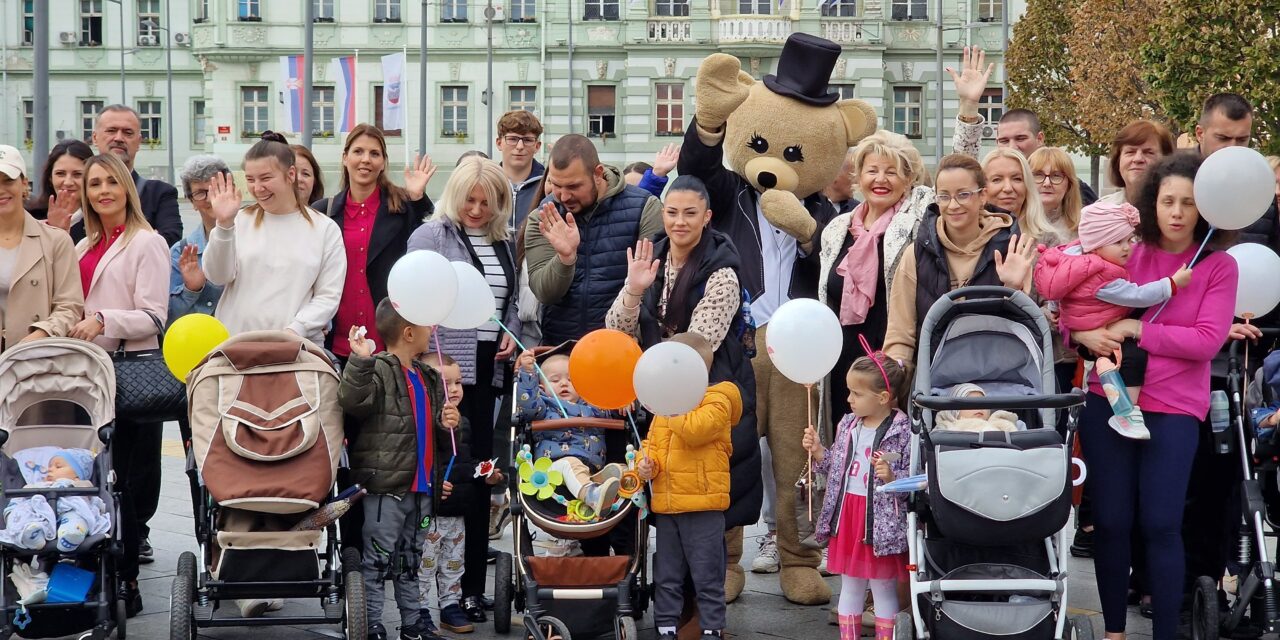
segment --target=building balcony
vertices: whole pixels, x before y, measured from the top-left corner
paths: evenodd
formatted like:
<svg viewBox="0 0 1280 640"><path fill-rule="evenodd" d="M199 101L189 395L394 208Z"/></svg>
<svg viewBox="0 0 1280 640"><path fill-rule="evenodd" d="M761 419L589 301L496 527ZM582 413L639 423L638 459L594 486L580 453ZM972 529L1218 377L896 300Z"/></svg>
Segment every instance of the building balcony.
<svg viewBox="0 0 1280 640"><path fill-rule="evenodd" d="M786 16L771 16L753 15L751 16L726 16L719 19L718 24L718 42L723 43L783 43L792 32L792 20Z"/></svg>
<svg viewBox="0 0 1280 640"><path fill-rule="evenodd" d="M821 36L838 44L845 45L853 45L876 44L881 42L880 31L884 28L878 24L873 25L871 29L867 29L862 21L845 19L828 19L824 18L820 24Z"/></svg>
<svg viewBox="0 0 1280 640"><path fill-rule="evenodd" d="M689 18L662 18L647 20L647 38L649 43L688 43L693 42L692 31L692 23Z"/></svg>

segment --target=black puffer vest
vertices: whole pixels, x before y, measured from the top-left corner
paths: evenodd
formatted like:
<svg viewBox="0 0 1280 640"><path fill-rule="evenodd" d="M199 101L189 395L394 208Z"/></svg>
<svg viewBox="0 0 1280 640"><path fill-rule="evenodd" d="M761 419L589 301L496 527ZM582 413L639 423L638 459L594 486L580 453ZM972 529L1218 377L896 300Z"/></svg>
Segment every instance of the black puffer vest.
<svg viewBox="0 0 1280 640"><path fill-rule="evenodd" d="M940 214L937 204L930 204L919 226L914 246L916 261L916 323L917 337L924 319L933 303L952 290L950 268L946 256L946 250L938 237L937 225ZM994 251L1007 247L1011 235L1018 233L1016 219L1011 227L999 230L984 246L972 277L966 286L990 285L1003 286L995 268Z"/></svg>
<svg viewBox="0 0 1280 640"><path fill-rule="evenodd" d="M758 520L762 502L761 457L757 430L755 382L751 361L745 355L741 338L743 320L740 310L734 317L728 332L715 353L709 377L710 384L731 380L738 386L742 399L742 418L732 429L732 453L730 461L730 507L725 513L726 529L753 524ZM707 280L712 273L723 268L740 269L740 259L733 243L727 235L708 227L704 231L708 243L698 264L683 267L694 269L696 285L690 289L685 315L674 323L675 333L687 330L694 308L704 295ZM664 337L659 318L659 299L664 286L664 269L660 269L656 280L646 293L641 309L640 327L642 347L647 348L662 341ZM669 248L668 238L660 237L655 246L655 256L665 262Z"/></svg>
<svg viewBox="0 0 1280 640"><path fill-rule="evenodd" d="M627 186L623 191L599 203L595 211L585 220L577 219L580 238L572 283L562 300L554 305L544 305L542 322L543 344L554 345L570 339L576 339L604 326L604 318L627 277L627 249L633 247L637 241L643 209L651 194L634 186Z"/></svg>

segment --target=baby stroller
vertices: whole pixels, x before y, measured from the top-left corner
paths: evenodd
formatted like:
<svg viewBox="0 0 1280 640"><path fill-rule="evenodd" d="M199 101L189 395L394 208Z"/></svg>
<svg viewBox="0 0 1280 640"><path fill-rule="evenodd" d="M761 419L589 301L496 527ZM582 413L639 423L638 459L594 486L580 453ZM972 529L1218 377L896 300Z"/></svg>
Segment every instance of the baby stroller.
<svg viewBox="0 0 1280 640"><path fill-rule="evenodd" d="M636 500L620 497L607 517L577 522L563 503L553 499L540 500L519 490L520 479L514 468L508 474L513 502L511 508L515 555L501 554L495 566L494 621L496 632L509 632L512 609L522 611L526 637L530 640L570 640L573 631L567 621L580 628L591 616L582 612L596 604L608 610L613 618L612 630L617 640L634 640L637 636L635 620L647 609L650 594L646 581L647 537L644 526L647 509L637 505ZM635 527L634 551L630 554L601 557L540 557L535 555L531 528L536 527L558 538L584 540L607 535L626 520L633 520ZM574 428L604 428L614 435L627 434L622 438L608 438L609 446L616 440L640 448L623 420L569 418L513 424L512 448L517 454L534 443L533 433L544 430ZM575 612L573 617L552 615L561 610ZM632 487L644 496L642 482ZM512 457L517 468L520 460Z"/></svg>
<svg viewBox="0 0 1280 640"><path fill-rule="evenodd" d="M248 332L225 341L187 376L193 457L197 470L199 502L195 524L201 559L189 552L181 554L172 588L171 639L193 640L199 627L329 624L342 624L345 638L362 640L367 636L366 606L358 552L351 548L339 556L340 543L337 526L332 521L317 527L306 524L335 495L334 483L343 441L343 416L337 402L338 375L332 362L320 348L283 331ZM317 616L214 617L222 600L316 597L322 609Z"/></svg>
<svg viewBox="0 0 1280 640"><path fill-rule="evenodd" d="M1233 340L1228 353L1228 382L1229 412L1228 416L1215 416L1211 408L1211 422L1219 425L1222 418L1230 419L1229 429L1214 428L1214 444L1218 453L1231 453L1235 447L1242 467L1241 502L1242 517L1239 522L1235 559L1240 568L1236 597L1225 612L1220 609L1218 577L1202 576L1197 578L1192 595L1191 637L1195 640L1216 640L1220 637L1255 637L1280 630L1280 585L1276 585L1275 562L1267 550L1267 539L1276 539L1280 524L1280 440L1274 433L1261 436L1252 416L1251 408L1275 405L1277 400L1260 367L1263 359L1260 352L1250 364L1241 358L1241 342ZM1263 329L1264 338L1271 342L1280 337L1280 329ZM1247 363L1258 369L1256 378L1250 383L1254 373L1246 368Z"/></svg>
<svg viewBox="0 0 1280 640"><path fill-rule="evenodd" d="M0 508L17 498L43 497L53 506L59 498L77 497L98 498L104 502L111 526L106 534L88 536L71 555L58 552L53 544L36 553L5 544L0 546L0 568L7 578L0 592L0 638L7 640L13 634L29 638L62 636L91 630L90 638L107 638L114 629L118 638L126 637L126 609L116 568L123 547L115 536L119 519L118 499L113 486L111 452L115 413L115 374L112 359L102 348L82 340L49 338L16 345L0 356L0 455L4 469L4 484L0 493ZM50 561L72 560L74 566L93 575L93 583L83 601L21 605L12 577L16 566L31 562L33 556ZM95 453L90 487L26 488L19 467L36 463L24 459L24 454L52 447L85 449Z"/></svg>
<svg viewBox="0 0 1280 640"><path fill-rule="evenodd" d="M960 288L939 299L924 318L920 332L912 412L911 473L928 473L928 493L917 493L909 502L908 533L910 589L916 603L912 613L900 613L895 625L895 636L959 640L994 638L1025 640L1093 639L1092 626L1082 615L1068 620L1065 529L1071 508L1071 455L1076 413L1085 400L1083 391L1055 395L1046 391L1055 389L1051 331L1038 306L1025 294L1001 287ZM935 411L968 409L1016 411L1026 431L972 433L934 429ZM978 383L989 395L978 398L951 398L950 388L963 383ZM1072 409L1065 437L1054 429L1056 410Z"/></svg>

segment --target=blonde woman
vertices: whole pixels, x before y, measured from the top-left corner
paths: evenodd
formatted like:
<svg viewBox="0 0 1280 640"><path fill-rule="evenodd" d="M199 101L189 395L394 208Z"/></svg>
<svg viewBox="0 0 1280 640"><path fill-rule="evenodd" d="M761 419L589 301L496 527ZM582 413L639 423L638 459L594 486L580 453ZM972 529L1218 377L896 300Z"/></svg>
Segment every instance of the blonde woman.
<svg viewBox="0 0 1280 640"><path fill-rule="evenodd" d="M108 350L138 351L157 348L160 329L167 317L169 254L168 243L146 221L131 172L119 158L109 153L91 157L85 164L84 181L80 193L86 236L77 246L81 279L85 300L85 318L69 330L69 336L91 341ZM147 522L156 512L160 495L161 423L140 423L118 416L112 448L114 469L122 484L121 527L124 550L118 569L124 584L122 594L130 618L143 608L137 584L140 544L147 534Z"/></svg>
<svg viewBox="0 0 1280 640"><path fill-rule="evenodd" d="M1025 156L1016 149L1009 147L1000 147L989 152L981 165L987 181L985 189L988 210L994 208L1012 215L1017 224L1019 236L1034 238L1039 243L1050 234L1051 228L1039 198L1032 193L1032 171Z"/></svg>
<svg viewBox="0 0 1280 640"><path fill-rule="evenodd" d="M1044 212L1048 227L1046 237L1038 238L1041 243L1050 246L1065 244L1076 238L1082 204L1081 184L1069 155L1059 147L1040 147L1027 159L1032 172L1032 182Z"/></svg>
<svg viewBox="0 0 1280 640"><path fill-rule="evenodd" d="M922 184L926 177L922 158L914 146L903 135L881 130L863 140L850 154L851 177L854 187L861 195L862 202L850 212L835 217L824 229L821 238L818 297L838 315L844 331L844 349L833 371L845 372L856 358L863 355L857 335L863 335L874 350L882 346L888 322L888 302L896 270L904 250L914 242L917 226L934 200L934 190ZM833 417L847 413L847 391L844 374L832 375L824 389Z"/></svg>

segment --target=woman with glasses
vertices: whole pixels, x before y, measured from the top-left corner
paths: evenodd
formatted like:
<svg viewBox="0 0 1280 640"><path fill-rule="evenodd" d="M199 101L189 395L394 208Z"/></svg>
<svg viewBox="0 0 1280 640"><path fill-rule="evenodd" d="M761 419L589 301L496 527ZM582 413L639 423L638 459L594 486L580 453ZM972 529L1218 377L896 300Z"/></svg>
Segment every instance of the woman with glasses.
<svg viewBox="0 0 1280 640"><path fill-rule="evenodd" d="M1043 244L1053 246L1069 243L1076 238L1081 210L1083 206L1080 182L1071 159L1065 151L1056 147L1042 147L1031 154L1028 163L1032 171L1033 184L1044 212L1047 225L1045 237L1037 239Z"/></svg>
<svg viewBox="0 0 1280 640"><path fill-rule="evenodd" d="M210 232L216 222L210 202L209 193L211 182L216 175L231 176L231 171L224 161L213 155L197 155L188 159L180 171L180 176L185 198L190 201L200 217L201 224L171 247L171 264L169 309L168 320L170 324L185 315L192 313L203 313L213 315L223 288L207 282L201 263Z"/></svg>
<svg viewBox="0 0 1280 640"><path fill-rule="evenodd" d="M1029 291L1036 245L1033 237L1019 234L1018 224L1009 213L984 211L988 201L988 185L981 166L968 155L954 154L942 158L935 179L936 203L929 206L918 229L914 243L903 252L890 294L888 325L883 351L901 362L913 361L920 323L936 300L956 288L978 285L994 285Z"/></svg>

